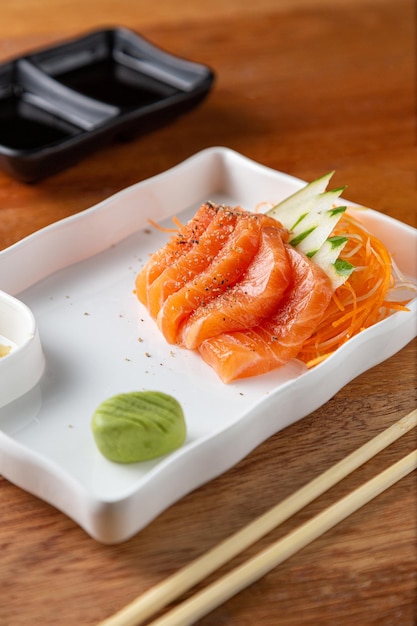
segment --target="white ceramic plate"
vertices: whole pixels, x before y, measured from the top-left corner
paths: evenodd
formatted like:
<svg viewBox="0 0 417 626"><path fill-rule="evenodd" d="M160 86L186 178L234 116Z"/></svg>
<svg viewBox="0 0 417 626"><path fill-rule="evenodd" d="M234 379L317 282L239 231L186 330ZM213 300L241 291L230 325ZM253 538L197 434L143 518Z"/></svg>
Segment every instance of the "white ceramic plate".
<svg viewBox="0 0 417 626"><path fill-rule="evenodd" d="M412 302L408 313L399 312L356 337L319 366L307 372L297 360L267 375L224 386L196 354L167 345L133 294L134 279L149 254L162 245L168 235L148 226L147 218L169 223L174 214L185 220L207 199L253 208L261 201L279 201L305 184L299 180L257 164L226 148L212 148L202 151L171 170L129 188L90 209L45 228L0 253L0 288L28 305L37 321L46 363L41 380L30 391L0 409L0 471L8 480L50 503L75 520L91 536L102 543L116 543L128 539L179 498L231 467L268 437L321 406L354 377L396 353L416 335L417 299ZM109 462L97 451L90 428L91 415L102 400L116 393L144 389L162 390L175 396L183 405L188 426L188 440L179 451L155 461L124 466ZM361 216L371 230L385 242L403 272L416 277L417 230L369 209Z"/></svg>

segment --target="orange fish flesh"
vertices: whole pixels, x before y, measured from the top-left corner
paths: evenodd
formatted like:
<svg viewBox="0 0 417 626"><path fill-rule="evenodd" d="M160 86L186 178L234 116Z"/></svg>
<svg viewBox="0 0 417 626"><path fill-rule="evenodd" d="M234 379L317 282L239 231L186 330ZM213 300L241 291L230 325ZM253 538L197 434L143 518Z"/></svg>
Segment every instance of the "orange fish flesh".
<svg viewBox="0 0 417 626"><path fill-rule="evenodd" d="M223 382L228 383L241 378L253 376L268 372L283 365L298 354L304 342L313 332L321 320L332 296L332 288L329 278L314 262L297 250L288 245L287 250L292 270L291 282L276 311L257 326L246 330L224 333L203 342L198 349L204 361L214 369Z"/></svg>

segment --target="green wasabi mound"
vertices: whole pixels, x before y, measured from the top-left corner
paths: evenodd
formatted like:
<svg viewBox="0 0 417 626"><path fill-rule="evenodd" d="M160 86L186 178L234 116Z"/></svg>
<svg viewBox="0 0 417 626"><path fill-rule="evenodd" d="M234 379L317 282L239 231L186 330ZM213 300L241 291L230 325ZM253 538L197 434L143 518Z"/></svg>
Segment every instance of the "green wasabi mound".
<svg viewBox="0 0 417 626"><path fill-rule="evenodd" d="M103 401L94 412L91 425L94 438L99 451L109 460L120 463L131 463L149 460L171 452L178 448L184 443L186 435L186 425L182 408L175 398L162 392L154 391L140 391L118 394Z"/></svg>

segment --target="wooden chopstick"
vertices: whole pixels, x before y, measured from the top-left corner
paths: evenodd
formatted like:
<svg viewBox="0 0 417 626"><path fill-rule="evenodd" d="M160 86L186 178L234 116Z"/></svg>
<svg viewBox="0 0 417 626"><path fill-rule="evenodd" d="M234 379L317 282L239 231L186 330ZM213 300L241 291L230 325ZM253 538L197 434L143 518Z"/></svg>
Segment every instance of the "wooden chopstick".
<svg viewBox="0 0 417 626"><path fill-rule="evenodd" d="M417 408L355 451L248 525L142 595L113 615L101 622L99 626L138 626L209 575L329 489L370 459L417 425ZM273 567L350 514L346 511L349 506L358 508L391 484L403 476L396 477L399 470L394 466L357 490L331 507L293 533L279 542L270 548L276 560L276 551L285 556L274 561ZM210 610L224 601L212 585L185 604L199 603L200 617ZM233 577L227 586L229 597L252 582L242 583L239 572L239 583ZM251 569L252 581L260 578L263 573L253 575L254 564L241 567ZM169 622L170 626L179 623L183 626L193 621L183 621L190 618L181 617L182 622ZM163 620L153 622L154 626L162 626ZM263 559L262 553L254 559ZM236 590L231 592L229 584ZM381 490L380 485L387 483ZM181 605L173 611L180 610ZM405 466L409 467L409 459ZM263 570L260 564L258 570Z"/></svg>
<svg viewBox="0 0 417 626"><path fill-rule="evenodd" d="M149 624L149 626L188 626L220 605L231 597L263 576L268 572L364 505L412 471L417 468L417 449L372 479L317 515L240 566L236 568L158 619Z"/></svg>

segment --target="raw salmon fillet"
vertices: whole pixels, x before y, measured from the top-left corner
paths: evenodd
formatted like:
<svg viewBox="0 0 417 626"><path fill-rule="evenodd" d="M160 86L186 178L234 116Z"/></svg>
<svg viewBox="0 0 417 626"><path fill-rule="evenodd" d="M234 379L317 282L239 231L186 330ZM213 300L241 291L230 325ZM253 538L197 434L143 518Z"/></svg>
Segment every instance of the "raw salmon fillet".
<svg viewBox="0 0 417 626"><path fill-rule="evenodd" d="M205 340L198 348L202 357L216 372L223 382L228 383L236 379L258 375L272 370L283 365L298 354L304 342L313 332L322 318L332 296L331 282L324 272L307 257L290 246L286 245L288 256L290 260L292 275L291 283L276 311L269 317L258 325L246 330L220 334L216 337Z"/></svg>
<svg viewBox="0 0 417 626"><path fill-rule="evenodd" d="M218 214L218 207L211 203L207 202L200 207L192 219L186 224L169 240L167 244L154 253L137 276L135 283L135 291L138 298L145 306L148 306L148 292L149 288L162 272L179 258L186 253L198 242L200 237L212 220Z"/></svg>
<svg viewBox="0 0 417 626"><path fill-rule="evenodd" d="M200 207L195 216L172 237L165 246L153 254L137 277L135 283L137 297L148 309L168 343L182 345L191 349L207 344L208 338L231 336L239 329L257 328L266 318L277 310L293 279L293 266L287 244L289 233L277 220L266 215L249 212L237 207L233 208L208 202Z"/></svg>
<svg viewBox="0 0 417 626"><path fill-rule="evenodd" d="M176 292L197 275L206 269L222 249L232 234L239 215L238 211L219 207L216 214L198 238L190 249L176 259L167 267L161 273L149 286L147 295L149 311L152 317L156 318L167 297Z"/></svg>
<svg viewBox="0 0 417 626"><path fill-rule="evenodd" d="M250 215L243 215L237 222L233 232L218 254L206 268L169 297L165 301L157 317L157 324L169 344L181 343L179 331L181 325L197 307L205 304L234 285L242 276L259 247L260 242L261 224L260 220L253 219Z"/></svg>
<svg viewBox="0 0 417 626"><path fill-rule="evenodd" d="M255 326L276 309L290 281L291 275L291 268L286 249L282 240L282 229L275 227L267 226L261 229L261 238L259 247L242 278L230 289L206 303L198 307L183 324L180 330L181 342L186 348L195 349L206 339L228 331L242 330Z"/></svg>

